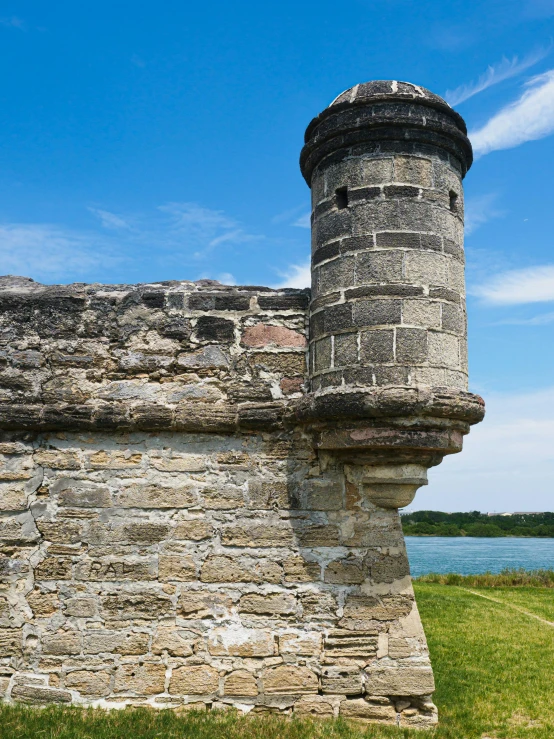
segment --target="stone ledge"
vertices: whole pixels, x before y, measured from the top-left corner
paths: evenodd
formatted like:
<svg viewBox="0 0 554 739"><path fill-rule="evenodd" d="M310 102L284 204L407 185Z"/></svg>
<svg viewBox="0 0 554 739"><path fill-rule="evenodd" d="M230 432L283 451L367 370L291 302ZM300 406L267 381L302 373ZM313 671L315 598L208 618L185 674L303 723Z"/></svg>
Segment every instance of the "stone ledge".
<svg viewBox="0 0 554 739"><path fill-rule="evenodd" d="M371 418L418 417L429 417L455 420L472 425L481 421L485 413L485 404L481 397L472 393L440 387L387 386L364 390L332 389L318 393L309 394L297 401L294 407L294 420L299 423L308 424L332 420L359 420Z"/></svg>
<svg viewBox="0 0 554 739"><path fill-rule="evenodd" d="M0 405L0 429L9 430L43 431L66 430L116 430L120 431L157 430L216 433L232 433L244 430L277 428L283 425L285 402L231 405L188 404L184 406L172 407L157 403L139 404L118 403L86 405L34 405L20 404Z"/></svg>
<svg viewBox="0 0 554 739"><path fill-rule="evenodd" d="M429 115L430 107L423 102L414 103L396 102L389 106L396 112L393 119L386 109L388 101L377 104L370 100L357 103L353 110L351 105L327 109L311 124L306 133L306 143L301 153L300 164L302 173L309 186L314 170L323 159L340 151L347 151L355 145L396 142L403 151L409 151L413 144L434 147L457 158L463 177L472 165L472 149L469 139L460 127L453 111L435 111L437 115Z"/></svg>
<svg viewBox="0 0 554 739"><path fill-rule="evenodd" d="M171 407L160 403L128 403L122 402L83 404L10 404L0 405L0 429L32 431L61 430L161 430L215 433L234 433L244 431L282 428L308 424L319 426L330 421L360 421L372 419L389 419L395 426L403 419L429 419L429 426L441 425L441 419L461 422L462 433L468 433L464 425L478 423L484 416L484 402L480 396L465 392L442 388L383 387L364 391L337 391L309 394L302 398L264 403L221 404L193 403Z"/></svg>
<svg viewBox="0 0 554 739"><path fill-rule="evenodd" d="M426 452L439 452L446 454L461 452L464 432L457 429L431 429L427 428L401 429L387 426L383 427L363 426L364 427L329 429L315 434L315 445L317 449L340 450L368 449L377 450L418 450Z"/></svg>
<svg viewBox="0 0 554 739"><path fill-rule="evenodd" d="M162 293L184 292L188 295L209 294L219 295L223 293L233 295L261 293L266 302L275 297L287 297L289 302L306 305L309 299L309 289L283 288L276 288L254 285L226 285L214 280L203 279L195 281L183 280L169 280L157 282L128 284L124 283L90 283L46 284L38 282L29 277L14 275L0 275L0 293L4 299L15 298L40 301L46 301L69 297L84 298L89 296L110 298L114 301L132 293L147 294L146 303L156 303L155 294Z"/></svg>

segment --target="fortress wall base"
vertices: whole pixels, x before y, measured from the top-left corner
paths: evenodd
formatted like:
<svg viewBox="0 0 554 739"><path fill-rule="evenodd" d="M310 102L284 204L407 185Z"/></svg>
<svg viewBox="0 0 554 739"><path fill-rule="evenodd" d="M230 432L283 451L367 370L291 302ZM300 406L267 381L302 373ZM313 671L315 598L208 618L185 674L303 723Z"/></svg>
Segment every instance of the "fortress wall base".
<svg viewBox="0 0 554 739"><path fill-rule="evenodd" d="M4 502L11 502L1 519L0 670L5 698L10 701L90 704L114 707L123 705L237 707L244 711L274 711L304 715L347 717L419 726L437 721L431 698L434 686L425 640L413 594L398 511L377 507L366 500L359 471L327 458L322 465L307 438L299 432L226 436L162 432L94 433L5 434L2 438Z"/></svg>

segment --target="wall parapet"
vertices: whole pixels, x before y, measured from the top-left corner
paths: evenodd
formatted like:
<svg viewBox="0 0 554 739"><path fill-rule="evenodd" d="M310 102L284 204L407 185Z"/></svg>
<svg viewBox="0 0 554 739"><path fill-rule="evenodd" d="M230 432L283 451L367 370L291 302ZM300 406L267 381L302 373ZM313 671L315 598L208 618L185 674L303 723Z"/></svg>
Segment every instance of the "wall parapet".
<svg viewBox="0 0 554 739"><path fill-rule="evenodd" d="M0 278L0 428L27 430L139 430L172 429L177 431L226 432L282 426L287 399L301 396L305 379L306 319L309 291L301 290L222 286L212 281L159 283L140 285L93 285L43 286L25 278Z"/></svg>

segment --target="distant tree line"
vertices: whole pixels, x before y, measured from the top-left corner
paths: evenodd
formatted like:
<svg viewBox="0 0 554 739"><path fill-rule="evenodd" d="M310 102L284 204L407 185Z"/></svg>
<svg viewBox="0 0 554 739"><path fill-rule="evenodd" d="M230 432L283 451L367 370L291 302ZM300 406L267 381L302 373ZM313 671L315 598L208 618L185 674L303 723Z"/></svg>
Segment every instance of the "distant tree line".
<svg viewBox="0 0 554 739"><path fill-rule="evenodd" d="M503 537L507 536L524 537L554 537L554 513L550 512L531 514L523 514L506 516L498 515L489 516L477 511L461 513L445 513L437 511L418 511L411 513L403 513L401 517L404 534L412 536L442 536Z"/></svg>

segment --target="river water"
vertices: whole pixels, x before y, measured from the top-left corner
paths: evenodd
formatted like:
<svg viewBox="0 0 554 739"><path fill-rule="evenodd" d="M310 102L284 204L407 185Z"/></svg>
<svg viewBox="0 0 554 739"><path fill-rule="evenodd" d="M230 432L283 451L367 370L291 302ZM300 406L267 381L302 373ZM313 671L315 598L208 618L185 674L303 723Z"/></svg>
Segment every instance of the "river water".
<svg viewBox="0 0 554 739"><path fill-rule="evenodd" d="M554 569L554 538L489 538L467 537L420 537L406 536L406 542L412 577L433 572L439 573L480 574L488 571L496 573L505 568L544 569Z"/></svg>

